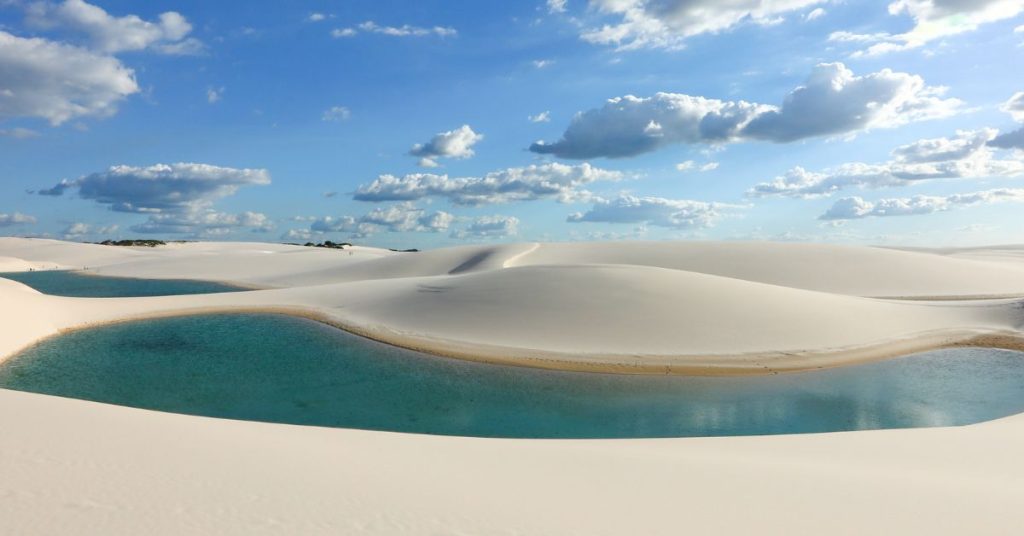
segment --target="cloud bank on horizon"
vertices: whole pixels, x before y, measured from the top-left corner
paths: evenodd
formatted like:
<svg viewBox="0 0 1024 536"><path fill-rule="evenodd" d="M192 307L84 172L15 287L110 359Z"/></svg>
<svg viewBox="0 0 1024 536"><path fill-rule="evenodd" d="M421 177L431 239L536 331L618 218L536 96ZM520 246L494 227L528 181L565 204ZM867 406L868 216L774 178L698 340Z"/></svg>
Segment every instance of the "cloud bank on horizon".
<svg viewBox="0 0 1024 536"><path fill-rule="evenodd" d="M82 240L136 233L156 236L237 239L264 232L291 241L346 237L383 245L441 245L463 241L574 239L578 237L710 238L801 237L822 241L943 243L972 240L1024 241L1014 206L1024 198L1024 88L1015 76L1014 51L1024 49L1024 0L879 0L852 5L824 0L542 0L458 9L432 0L415 11L395 4L331 11L304 1L287 5L257 0L248 14L221 4L199 12L183 4L120 6L97 0L0 0L0 221L4 232ZM967 229L988 229L987 235L956 233Z"/></svg>

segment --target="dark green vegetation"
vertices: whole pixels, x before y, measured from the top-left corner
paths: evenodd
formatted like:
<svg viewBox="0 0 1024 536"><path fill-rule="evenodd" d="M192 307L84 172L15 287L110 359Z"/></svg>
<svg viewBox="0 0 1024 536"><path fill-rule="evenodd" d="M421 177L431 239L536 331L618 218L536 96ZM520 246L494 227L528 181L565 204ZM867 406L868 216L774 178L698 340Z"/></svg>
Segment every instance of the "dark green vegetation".
<svg viewBox="0 0 1024 536"><path fill-rule="evenodd" d="M115 246L130 246L153 247L166 245L166 242L159 240L140 240L133 239L129 240L119 240L115 241L111 240L105 240L98 243L102 245Z"/></svg>
<svg viewBox="0 0 1024 536"><path fill-rule="evenodd" d="M346 247L351 247L353 244L345 242L341 243L336 243L329 240L319 243L308 242L303 245L309 247L315 247L335 249L343 249Z"/></svg>
<svg viewBox="0 0 1024 536"><path fill-rule="evenodd" d="M110 325L51 338L0 365L0 387L180 413L283 423L471 436L561 438L702 436L768 434L958 425L988 420L1024 411L1024 354L984 349L946 350L864 365L813 372L746 378L631 376L561 372L488 365L431 357L376 343L306 319L264 314L234 314L168 318Z"/></svg>

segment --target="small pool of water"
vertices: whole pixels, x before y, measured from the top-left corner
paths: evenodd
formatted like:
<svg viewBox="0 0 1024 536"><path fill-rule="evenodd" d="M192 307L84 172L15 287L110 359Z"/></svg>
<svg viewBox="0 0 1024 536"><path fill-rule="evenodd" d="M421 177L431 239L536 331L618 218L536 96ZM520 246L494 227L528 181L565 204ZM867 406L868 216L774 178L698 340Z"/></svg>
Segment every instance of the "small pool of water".
<svg viewBox="0 0 1024 536"><path fill-rule="evenodd" d="M220 283L192 280L176 280L109 277L83 274L75 271L57 270L0 273L0 277L20 282L44 294L74 297L130 297L153 296L199 294L242 291L248 289Z"/></svg>
<svg viewBox="0 0 1024 536"><path fill-rule="evenodd" d="M486 437L579 438L673 437L797 433L969 424L1024 411L1024 354L1000 350L962 349L937 351L878 363L813 372L746 378L612 375L551 371L473 363L424 355L373 342L309 320L273 314L228 314L165 318L104 326L49 339L0 365L0 387L186 414L308 425Z"/></svg>

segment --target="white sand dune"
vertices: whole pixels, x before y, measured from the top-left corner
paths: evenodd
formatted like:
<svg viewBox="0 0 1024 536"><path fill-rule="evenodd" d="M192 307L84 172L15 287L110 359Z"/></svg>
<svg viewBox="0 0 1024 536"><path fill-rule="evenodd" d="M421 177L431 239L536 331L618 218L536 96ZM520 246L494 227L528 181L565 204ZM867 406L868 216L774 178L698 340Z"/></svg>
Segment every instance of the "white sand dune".
<svg viewBox="0 0 1024 536"><path fill-rule="evenodd" d="M300 427L180 416L0 390L0 532L16 534L218 533L530 534L827 533L1012 534L1024 521L1023 418L1015 417L968 427L768 437L593 441L484 440ZM0 279L0 359L61 330L132 318L215 310L277 310L310 315L381 340L454 356L546 367L633 372L759 373L832 366L984 338L983 342L1019 340L1024 313L1024 258L1019 248L915 251L863 247L746 243L522 244L462 247L408 254L358 247L343 251L257 243L186 243L154 248L125 248L31 239L0 238L0 270L64 268L118 276L209 279L259 287L248 292L140 298L69 298L43 295L19 283Z"/></svg>
<svg viewBox="0 0 1024 536"><path fill-rule="evenodd" d="M398 253L370 248L337 250L253 243L186 243L157 248L128 248L19 239L1 239L0 254L43 265L88 266L87 272L116 276L179 277L228 281L264 288L244 293L124 299L64 298L22 293L17 297L49 332L120 319L218 309L283 309L312 316L386 342L452 356L542 367L627 372L746 373L813 368L879 358L957 343L979 336L1016 337L1024 318L1014 299L943 302L871 299L860 296L885 295L958 297L1024 295L1024 265L960 259L944 255L875 248L743 243L522 244L452 248L416 253ZM0 350L11 351L37 340L41 329L27 329L0 340Z"/></svg>

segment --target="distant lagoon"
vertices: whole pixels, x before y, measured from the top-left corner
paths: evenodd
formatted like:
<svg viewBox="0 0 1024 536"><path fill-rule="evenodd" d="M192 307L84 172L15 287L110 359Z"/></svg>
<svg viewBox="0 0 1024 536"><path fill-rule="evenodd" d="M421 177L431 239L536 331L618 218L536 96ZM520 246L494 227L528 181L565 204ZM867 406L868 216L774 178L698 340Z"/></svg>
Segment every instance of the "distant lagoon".
<svg viewBox="0 0 1024 536"><path fill-rule="evenodd" d="M425 355L382 344L306 319L274 314L237 314L232 313L154 319L113 324L53 337L0 364L0 387L177 413L293 424L452 435L535 438L613 438L753 435L958 425L984 421L1024 411L1024 354L994 349L947 349L869 364L809 372L756 377L632 376L541 370L468 362Z"/></svg>
<svg viewBox="0 0 1024 536"><path fill-rule="evenodd" d="M25 272L0 273L0 277L23 283L45 294L73 297L130 297L153 296L199 294L242 291L247 289L227 284L205 281L181 279L147 279L98 276L75 271L61 270L38 270Z"/></svg>

